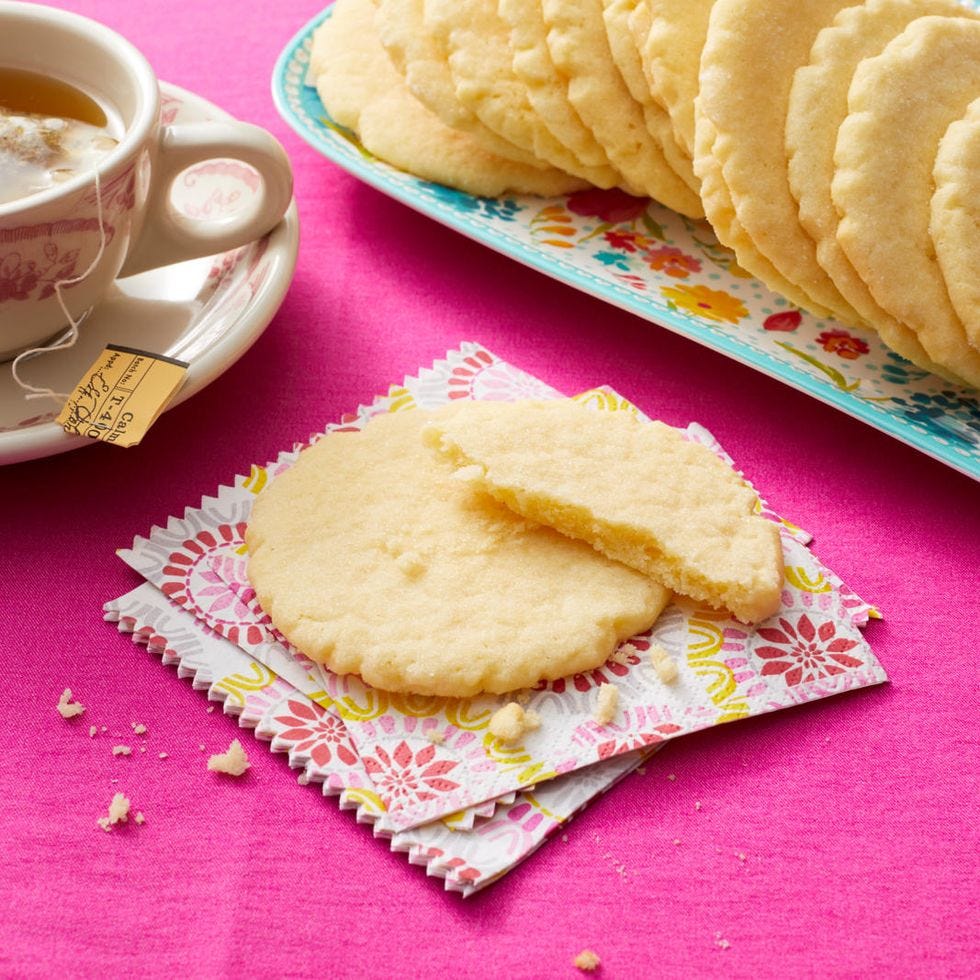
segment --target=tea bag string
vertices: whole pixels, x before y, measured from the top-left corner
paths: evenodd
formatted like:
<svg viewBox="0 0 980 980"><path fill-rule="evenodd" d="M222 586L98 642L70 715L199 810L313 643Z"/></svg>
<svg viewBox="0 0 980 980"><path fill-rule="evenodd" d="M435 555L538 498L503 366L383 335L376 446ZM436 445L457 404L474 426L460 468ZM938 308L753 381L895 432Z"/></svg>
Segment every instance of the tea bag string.
<svg viewBox="0 0 980 980"><path fill-rule="evenodd" d="M20 362L38 355L70 349L76 344L79 334L79 328L92 311L91 306L77 318L73 317L62 294L62 289L82 282L94 271L105 251L106 237L99 171L94 172L94 181L100 238L99 247L95 256L85 271L75 277L56 281L53 287L58 303L69 325L67 336L56 345L32 348L22 352L14 358L11 368L13 379L24 392L27 400L48 397L64 402L70 394L57 392L50 388L35 386L23 380L19 373Z"/></svg>

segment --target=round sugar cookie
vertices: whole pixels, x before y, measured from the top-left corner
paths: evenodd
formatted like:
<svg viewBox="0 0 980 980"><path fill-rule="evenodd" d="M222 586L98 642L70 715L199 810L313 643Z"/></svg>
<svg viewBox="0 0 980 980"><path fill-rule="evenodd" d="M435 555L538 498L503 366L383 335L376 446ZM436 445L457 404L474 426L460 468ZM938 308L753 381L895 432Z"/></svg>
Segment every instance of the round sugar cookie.
<svg viewBox="0 0 980 980"><path fill-rule="evenodd" d="M581 163L575 155L554 136L531 105L526 85L514 73L509 27L497 11L496 5L480 0L424 0L425 23L448 53L448 63L459 101L473 112L485 126L513 144L529 151L536 157L594 184L598 181L608 183L608 167L590 168Z"/></svg>
<svg viewBox="0 0 980 980"><path fill-rule="evenodd" d="M588 166L596 176L595 185L602 187L620 186L627 190L634 191L610 163L608 155L568 100L567 86L555 67L547 43L547 28L542 15L540 0L499 0L498 11L510 27L510 43L515 74L525 84L530 102L552 133L584 166Z"/></svg>
<svg viewBox="0 0 980 980"><path fill-rule="evenodd" d="M623 640L652 626L670 595L651 579L553 530L531 525L451 473L453 469L422 444L422 427L441 413L411 410L373 418L362 431L331 433L303 453L293 467L276 478L256 499L246 535L249 580L274 625L303 653L338 673L359 673L366 682L384 690L467 698L481 692L501 693L598 667Z"/></svg>
<svg viewBox="0 0 980 980"><path fill-rule="evenodd" d="M603 18L612 57L631 95L640 106L648 130L662 150L667 163L696 194L699 190L699 184L693 170L693 163L676 142L669 115L663 106L653 97L643 69L643 64L630 25L631 18L637 13L637 0L603 0Z"/></svg>
<svg viewBox="0 0 980 980"><path fill-rule="evenodd" d="M840 128L835 152L836 170L832 185L832 198L839 212L838 241L879 305L898 321L913 329L931 359L972 385L980 388L980 352L971 347L963 324L952 305L929 231L934 170L939 144L951 124L964 116L980 89L980 20L957 17L925 17L915 20L876 57L861 62L849 89L849 114Z"/></svg>
<svg viewBox="0 0 980 980"><path fill-rule="evenodd" d="M951 125L941 141L933 172L936 189L931 202L930 232L952 303L974 347L980 349L980 97L971 104L965 117Z"/></svg>
<svg viewBox="0 0 980 980"><path fill-rule="evenodd" d="M425 179L452 186L476 195L493 196L511 192L550 196L570 192L583 186L581 181L553 168L532 167L491 154L466 133L449 128L411 95L380 43L374 27L374 7L370 0L338 0L330 17L316 30L311 51L311 66L319 96L332 119L356 132L366 150L391 164Z"/></svg>
<svg viewBox="0 0 980 980"><path fill-rule="evenodd" d="M645 7L648 15L645 19L638 15L631 23L640 51L645 73L653 95L668 110L677 140L690 157L694 156L695 134L694 103L699 91L699 74L700 60L707 34L709 19L714 0L642 0L637 6L638 11Z"/></svg>
<svg viewBox="0 0 980 980"><path fill-rule="evenodd" d="M809 64L797 70L793 80L786 123L786 138L790 186L798 202L800 222L816 243L818 260L842 294L866 322L874 327L889 346L911 361L934 373L949 374L929 359L914 331L887 314L877 303L837 242L838 214L830 194L835 167L834 156L838 131L848 112L847 95L854 74L861 61L877 55L914 20L923 15L971 15L953 0L869 0L861 5L843 9L831 25L820 32L811 51Z"/></svg>
<svg viewBox="0 0 980 980"><path fill-rule="evenodd" d="M697 114L696 119L694 168L701 183L701 195L712 230L720 243L735 252L739 264L774 292L780 294L791 302L820 316L826 316L830 313L813 303L797 286L785 279L775 267L755 246L753 241L741 226L718 159L712 151L717 136L710 121Z"/></svg>
<svg viewBox="0 0 980 980"><path fill-rule="evenodd" d="M784 133L790 88L795 70L809 61L809 52L818 33L849 0L717 0L711 10L707 36L701 59L697 112L710 121L717 136L710 148L720 167L740 224L761 254L810 301L804 304L818 313L827 310L848 323L859 319L855 311L842 297L816 259L816 245L800 225L797 206L789 187ZM753 254L739 261L753 273ZM711 208L706 199L704 208L713 222Z"/></svg>
<svg viewBox="0 0 980 980"><path fill-rule="evenodd" d="M331 10L331 15L314 32L310 54L310 71L325 107L335 123L357 132L361 113L370 102L384 95L392 83L399 84L398 76L377 43L372 44L374 9L373 0L337 0Z"/></svg>
<svg viewBox="0 0 980 980"><path fill-rule="evenodd" d="M377 8L376 22L381 41L398 71L402 73L412 94L451 128L466 132L487 150L500 156L533 166L546 167L546 163L527 150L514 145L484 125L471 109L461 103L456 95L455 84L448 65L448 52L426 27L424 17L424 0L375 0Z"/></svg>
<svg viewBox="0 0 980 980"><path fill-rule="evenodd" d="M631 186L679 213L696 218L704 215L700 200L669 165L660 146L648 131L641 107L632 97L614 62L604 28L602 0L541 0L542 11L548 28L547 41L553 61L566 80L568 99L605 149L611 162Z"/></svg>

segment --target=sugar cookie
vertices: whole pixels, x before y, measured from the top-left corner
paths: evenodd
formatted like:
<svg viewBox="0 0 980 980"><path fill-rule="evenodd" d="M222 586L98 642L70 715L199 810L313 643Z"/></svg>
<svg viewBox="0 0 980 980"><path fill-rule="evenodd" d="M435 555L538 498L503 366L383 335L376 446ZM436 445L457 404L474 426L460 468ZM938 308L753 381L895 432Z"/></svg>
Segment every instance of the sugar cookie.
<svg viewBox="0 0 980 980"><path fill-rule="evenodd" d="M525 84L530 102L555 137L572 152L579 161L596 173L596 185L602 187L622 186L627 190L623 177L613 168L605 151L568 100L567 86L555 67L547 43L547 29L541 9L540 0L499 0L499 13L509 25L514 72Z"/></svg>
<svg viewBox="0 0 980 980"><path fill-rule="evenodd" d="M480 0L425 0L425 23L446 49L457 98L478 117L485 126L513 144L527 150L557 168L578 176L591 183L606 177L602 167L597 174L581 163L569 149L557 140L531 105L527 87L514 72L509 27L493 5Z"/></svg>
<svg viewBox="0 0 980 980"><path fill-rule="evenodd" d="M554 64L566 80L569 100L606 151L611 162L633 188L690 217L702 217L703 211L698 195L669 167L661 147L647 130L641 107L632 97L613 60L604 27L601 0L541 0L542 11L548 28L547 41Z"/></svg>
<svg viewBox="0 0 980 980"><path fill-rule="evenodd" d="M791 302L821 316L831 315L828 311L816 305L798 287L786 280L770 261L757 248L740 223L717 156L712 151L718 137L711 122L705 116L696 115L694 170L701 183L701 196L706 214L718 241L735 252L739 264L757 278L770 290L780 294Z"/></svg>
<svg viewBox="0 0 980 980"><path fill-rule="evenodd" d="M693 170L692 160L680 147L675 139L669 115L666 110L653 96L645 75L641 58L630 27L630 19L636 11L636 0L603 0L603 17L610 49L614 61L631 95L641 108L648 131L661 149L668 164L694 192L698 192L699 184Z"/></svg>
<svg viewBox="0 0 980 980"><path fill-rule="evenodd" d="M542 167L547 165L532 153L513 144L485 126L471 109L461 103L457 97L445 47L426 26L424 14L425 0L374 0L377 10L375 23L378 35L396 68L404 77L410 92L449 127L468 133L483 148L500 156L530 165Z"/></svg>
<svg viewBox="0 0 980 980"><path fill-rule="evenodd" d="M836 171L832 185L832 197L840 215L837 240L878 303L896 319L914 330L930 358L975 386L980 386L980 353L969 344L964 325L953 308L929 232L934 169L939 144L951 124L964 116L980 89L980 20L957 17L925 17L915 20L876 57L861 62L849 90L849 114L840 128L835 153Z"/></svg>
<svg viewBox="0 0 980 980"><path fill-rule="evenodd" d="M338 0L331 9L331 15L314 31L310 55L310 69L322 100L335 123L352 130L357 130L361 113L369 103L384 96L391 84L398 85L399 79L376 42L370 43L374 35L374 6L372 0ZM330 99L328 106L324 94Z"/></svg>
<svg viewBox="0 0 980 980"><path fill-rule="evenodd" d="M794 71L808 62L810 49L818 33L849 0L717 0L711 10L708 32L701 60L697 113L709 120L716 136L708 148L719 166L739 222L758 252L809 300L804 305L818 313L828 311L849 323L859 319L816 260L816 246L799 223L797 206L788 182L784 133L789 95ZM755 252L734 246L740 263L749 271L756 272ZM709 220L715 223L708 200L704 201Z"/></svg>
<svg viewBox="0 0 980 980"><path fill-rule="evenodd" d="M644 38L639 22L630 24L636 33L645 72L653 94L665 107L669 113L677 140L690 156L694 155L694 134L695 130L694 103L699 91L699 70L701 54L705 43L713 0L643 0L649 15L648 27Z"/></svg>
<svg viewBox="0 0 980 980"><path fill-rule="evenodd" d="M256 499L247 530L248 574L260 603L278 629L306 655L340 673L359 673L367 683L388 690L454 697L506 692L600 666L624 639L649 628L666 605L670 593L644 575L550 529L533 526L453 474L451 466L422 445L421 428L441 413L412 410L374 418L362 431L331 433L303 453L293 467L275 479Z"/></svg>
<svg viewBox="0 0 980 980"><path fill-rule="evenodd" d="M863 319L878 331L884 341L901 355L928 370L941 374L945 371L929 359L914 331L887 314L877 303L837 242L838 214L830 194L835 169L834 154L838 131L848 112L847 93L857 66L866 58L876 56L915 19L924 15L968 15L966 10L951 0L868 0L863 4L841 10L832 25L821 30L811 50L809 64L797 70L792 84L786 123L786 140L790 186L798 202L800 222L816 243L816 257L843 295Z"/></svg>
<svg viewBox="0 0 980 980"><path fill-rule="evenodd" d="M966 116L950 126L940 143L933 173L936 189L931 202L930 232L952 303L974 347L980 349L980 97L972 103Z"/></svg>
<svg viewBox="0 0 980 980"><path fill-rule="evenodd" d="M469 480L523 516L587 542L605 554L658 579L674 591L731 612L748 623L767 618L779 608L783 578L782 550L777 526L753 512L758 498L736 473L704 446L684 439L677 430L658 422L644 423L628 412L594 412L570 400L548 402L464 403L457 413L432 421L422 433L426 443L461 467Z"/></svg>
<svg viewBox="0 0 980 980"><path fill-rule="evenodd" d="M395 166L432 181L447 184L477 195L494 196L507 192L549 195L565 193L583 186L579 180L553 168L541 169L498 157L482 148L470 135L449 128L412 96L379 42L374 26L374 8L370 0L338 0L331 15L315 33L311 54L311 67L322 103L336 122L357 132L365 149Z"/></svg>

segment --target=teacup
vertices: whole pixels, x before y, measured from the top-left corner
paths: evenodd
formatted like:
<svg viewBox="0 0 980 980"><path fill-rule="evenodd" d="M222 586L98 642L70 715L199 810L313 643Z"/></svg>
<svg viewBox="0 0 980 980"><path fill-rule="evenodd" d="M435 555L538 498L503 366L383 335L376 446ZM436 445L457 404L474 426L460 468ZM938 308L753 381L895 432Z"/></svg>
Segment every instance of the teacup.
<svg viewBox="0 0 980 980"><path fill-rule="evenodd" d="M154 71L135 47L110 29L78 15L34 4L0 0L0 66L57 78L95 100L118 125L119 143L85 170L59 184L0 205L0 361L59 335L70 319L76 322L95 306L116 278L180 261L227 251L261 237L278 223L292 198L292 177L288 160L280 144L266 131L245 123L203 123L166 126L160 124L160 92ZM251 166L262 177L263 190L254 209L231 219L194 219L176 212L170 202L171 186L178 175L195 164L210 159L233 159Z"/></svg>

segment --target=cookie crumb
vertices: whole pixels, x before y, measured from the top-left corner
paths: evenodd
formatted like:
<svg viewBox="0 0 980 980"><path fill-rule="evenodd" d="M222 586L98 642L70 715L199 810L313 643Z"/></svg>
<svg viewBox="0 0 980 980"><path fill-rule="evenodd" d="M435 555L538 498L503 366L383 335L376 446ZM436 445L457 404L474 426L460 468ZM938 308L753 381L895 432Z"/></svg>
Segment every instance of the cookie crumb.
<svg viewBox="0 0 980 980"><path fill-rule="evenodd" d="M679 675L677 664L673 659L669 657L660 661L654 666L659 679L663 684L668 685L676 681Z"/></svg>
<svg viewBox="0 0 980 980"><path fill-rule="evenodd" d="M61 695L57 704L57 709L59 713L63 718L68 719L81 715L85 710L84 705L78 702L72 702L72 693L70 689L66 688Z"/></svg>
<svg viewBox="0 0 980 980"><path fill-rule="evenodd" d="M737 856L739 860L739 861L744 862L746 861L746 856L745 854L740 852Z"/></svg>
<svg viewBox="0 0 980 980"><path fill-rule="evenodd" d="M158 756L158 758L162 760L169 758L168 753L164 752L160 752Z"/></svg>
<svg viewBox="0 0 980 980"><path fill-rule="evenodd" d="M108 815L103 817L98 818L97 823L104 831L110 832L115 824L128 821L128 816L130 809L130 800L122 793L115 793L111 801L108 810Z"/></svg>
<svg viewBox="0 0 980 980"><path fill-rule="evenodd" d="M523 707L514 700L493 714L489 724L489 733L506 745L518 742L526 733L539 729L541 724L539 716L534 711L525 711Z"/></svg>
<svg viewBox="0 0 980 980"><path fill-rule="evenodd" d="M531 700L532 692L524 690L526 691L521 691L514 695L514 700L522 706L526 705Z"/></svg>
<svg viewBox="0 0 980 980"><path fill-rule="evenodd" d="M580 970L587 972L594 972L601 964L600 957L593 951L589 949L585 949L573 958L573 965Z"/></svg>
<svg viewBox="0 0 980 980"><path fill-rule="evenodd" d="M696 801L694 804L694 808L696 811L700 811L702 807L702 805L701 801Z"/></svg>
<svg viewBox="0 0 980 980"><path fill-rule="evenodd" d="M141 745L139 748L140 753L145 753L146 751L146 747Z"/></svg>
<svg viewBox="0 0 980 980"><path fill-rule="evenodd" d="M141 825L145 823L145 817L142 811L137 811L134 820L137 825Z"/></svg>
<svg viewBox="0 0 980 980"><path fill-rule="evenodd" d="M213 713L215 709L215 705L210 705L206 710L208 714L209 714Z"/></svg>
<svg viewBox="0 0 980 980"><path fill-rule="evenodd" d="M200 745L199 743L199 750L202 752L206 751L205 746L202 742Z"/></svg>
<svg viewBox="0 0 980 980"><path fill-rule="evenodd" d="M562 834L561 837L562 842L568 843L568 835L566 834Z"/></svg>
<svg viewBox="0 0 980 980"><path fill-rule="evenodd" d="M425 732L427 740L430 742L437 745L445 744L446 738L444 733L435 729Z"/></svg>
<svg viewBox="0 0 980 980"><path fill-rule="evenodd" d="M722 949L729 949L731 945L729 941L725 938L723 938L721 932L715 932L715 945Z"/></svg>
<svg viewBox="0 0 980 980"><path fill-rule="evenodd" d="M608 862L612 868L619 876L625 880L628 876L628 871L624 863L616 858L611 852L605 852L602 856L604 860Z"/></svg>
<svg viewBox="0 0 980 980"><path fill-rule="evenodd" d="M235 739L230 744L228 750L224 753L211 755L206 766L211 771L222 773L237 777L242 775L250 766L244 749L239 740Z"/></svg>
<svg viewBox="0 0 980 980"><path fill-rule="evenodd" d="M89 731L89 738L95 737L97 730L97 726L91 725Z"/></svg>
<svg viewBox="0 0 980 980"><path fill-rule="evenodd" d="M672 774L668 774L667 779L670 781L676 781L676 774L670 773Z"/></svg>
<svg viewBox="0 0 980 980"><path fill-rule="evenodd" d="M650 647L649 656L651 662L654 667L660 681L665 684L672 684L679 676L676 662L660 644L655 644Z"/></svg>
<svg viewBox="0 0 980 980"><path fill-rule="evenodd" d="M614 684L603 684L599 686L597 703L593 718L600 726L608 725L615 717L618 710L619 690Z"/></svg>
<svg viewBox="0 0 980 980"><path fill-rule="evenodd" d="M623 666L628 666L630 661L630 657L638 655L638 649L631 643L628 642L621 645L614 653L610 659L613 662Z"/></svg>
<svg viewBox="0 0 980 980"><path fill-rule="evenodd" d="M147 733L147 729L145 725L140 723L132 722L131 726L133 730L136 735L143 735Z"/></svg>
<svg viewBox="0 0 980 980"><path fill-rule="evenodd" d="M107 730L107 726L103 725L100 730L101 730L102 733L105 733Z"/></svg>
<svg viewBox="0 0 980 980"><path fill-rule="evenodd" d="M112 748L113 756L125 755L126 756L130 755L132 751L131 747L124 745L117 745Z"/></svg>
<svg viewBox="0 0 980 980"><path fill-rule="evenodd" d="M680 846L681 844L682 843L680 839L676 838L671 842L676 846Z"/></svg>

